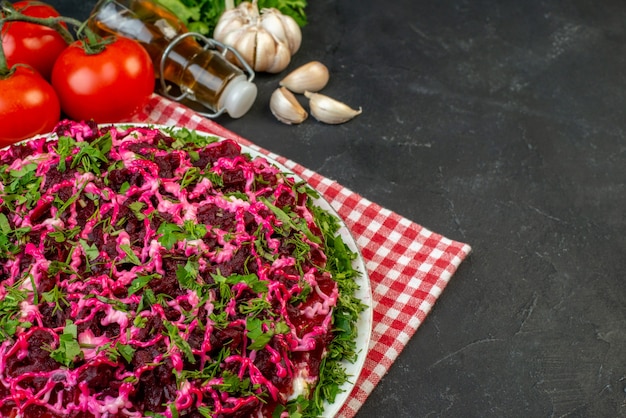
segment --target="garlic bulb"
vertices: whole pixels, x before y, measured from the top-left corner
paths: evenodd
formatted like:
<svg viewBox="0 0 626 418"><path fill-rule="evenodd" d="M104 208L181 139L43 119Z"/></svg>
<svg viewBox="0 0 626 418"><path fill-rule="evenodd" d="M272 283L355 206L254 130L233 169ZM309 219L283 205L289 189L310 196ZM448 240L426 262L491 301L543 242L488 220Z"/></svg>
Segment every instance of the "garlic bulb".
<svg viewBox="0 0 626 418"><path fill-rule="evenodd" d="M278 87L273 93L270 99L270 108L275 117L280 121L286 124L298 124L303 122L308 117L307 113L297 100L293 93L292 93L284 87Z"/></svg>
<svg viewBox="0 0 626 418"><path fill-rule="evenodd" d="M262 72L277 73L285 69L289 63L293 54L298 50L301 44L302 36L300 28L294 19L289 16L283 14L275 8L263 9L259 12L256 0L252 2L242 2L237 7L225 11L220 18L215 28L213 36L216 40L234 48L255 71Z"/></svg>
<svg viewBox="0 0 626 418"><path fill-rule="evenodd" d="M295 93L304 93L305 91L314 92L319 91L325 87L329 80L329 72L327 67L319 61L312 61L294 70L281 80L279 85L287 88Z"/></svg>
<svg viewBox="0 0 626 418"><path fill-rule="evenodd" d="M307 91L303 93L310 101L310 111L314 118L321 122L329 124L340 124L348 121L362 113L362 109L360 108L356 110L341 102L322 94Z"/></svg>

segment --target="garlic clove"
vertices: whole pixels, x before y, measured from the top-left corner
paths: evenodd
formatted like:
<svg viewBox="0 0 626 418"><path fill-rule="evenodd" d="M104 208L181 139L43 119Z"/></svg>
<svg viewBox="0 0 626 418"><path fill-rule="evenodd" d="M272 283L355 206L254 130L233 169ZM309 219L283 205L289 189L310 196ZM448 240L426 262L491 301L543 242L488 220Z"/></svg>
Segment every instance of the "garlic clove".
<svg viewBox="0 0 626 418"><path fill-rule="evenodd" d="M254 66L255 71L262 71L270 73L277 73L285 69L291 60L291 55L285 42L279 40L269 32L260 27L257 32L256 55Z"/></svg>
<svg viewBox="0 0 626 418"><path fill-rule="evenodd" d="M238 30L244 26L245 22L239 18L235 17L233 18L223 18L219 20L215 28L213 33L213 37L217 40L223 39L228 34Z"/></svg>
<svg viewBox="0 0 626 418"><path fill-rule="evenodd" d="M295 93L304 93L305 91L314 92L320 91L322 89L326 86L329 80L329 72L327 67L319 61L312 61L295 69L279 82L279 85L287 88Z"/></svg>
<svg viewBox="0 0 626 418"><path fill-rule="evenodd" d="M241 56L249 65L254 66L255 54L257 39L256 31L253 31L242 28L238 30L228 33L223 42L228 45L232 45L239 53Z"/></svg>
<svg viewBox="0 0 626 418"><path fill-rule="evenodd" d="M291 54L287 45L283 42L276 42L276 53L273 60L273 64L267 71L268 73L272 73L276 74L282 71L287 67L291 60Z"/></svg>
<svg viewBox="0 0 626 418"><path fill-rule="evenodd" d="M250 22L254 23L260 16L258 6L256 1L251 2L249 1L242 1L236 8L227 10L221 15L227 14L226 19L227 18L232 18L233 16L237 16L247 21L246 23ZM228 13L233 13L229 15Z"/></svg>
<svg viewBox="0 0 626 418"><path fill-rule="evenodd" d="M293 18L283 14L278 10L274 8L270 8L261 10L261 18L260 22L263 28L274 35L277 38L287 43L291 55L295 54L300 47L302 38L301 29Z"/></svg>
<svg viewBox="0 0 626 418"><path fill-rule="evenodd" d="M262 12L262 18L260 21L261 26L266 30L271 33L279 39L283 41L287 41L287 36L285 28L279 15L273 11L276 9L264 9Z"/></svg>
<svg viewBox="0 0 626 418"><path fill-rule="evenodd" d="M302 39L302 33L300 27L297 23L292 17L285 15L281 15L281 16L287 37L288 44L290 49L291 55L294 55L299 49L301 45Z"/></svg>
<svg viewBox="0 0 626 418"><path fill-rule="evenodd" d="M356 110L341 102L322 94L305 91L304 94L309 100L311 114L316 119L321 122L329 124L340 124L348 121L362 113L362 109L360 108Z"/></svg>
<svg viewBox="0 0 626 418"><path fill-rule="evenodd" d="M272 94L270 101L270 109L273 115L280 121L288 125L302 123L308 117L308 113L306 111L300 104L292 93L284 87L278 87Z"/></svg>
<svg viewBox="0 0 626 418"><path fill-rule="evenodd" d="M255 57L253 63L253 68L257 71L265 71L272 66L276 52L276 43L270 33L269 33L261 27L255 28L256 36L256 46Z"/></svg>

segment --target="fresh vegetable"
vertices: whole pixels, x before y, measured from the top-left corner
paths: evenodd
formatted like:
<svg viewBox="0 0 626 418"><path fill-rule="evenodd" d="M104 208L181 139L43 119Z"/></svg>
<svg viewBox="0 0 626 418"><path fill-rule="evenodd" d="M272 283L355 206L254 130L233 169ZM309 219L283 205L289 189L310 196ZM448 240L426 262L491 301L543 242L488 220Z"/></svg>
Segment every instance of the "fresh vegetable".
<svg viewBox="0 0 626 418"><path fill-rule="evenodd" d="M305 121L308 116L307 112L298 101L292 92L285 87L279 87L272 93L269 104L272 114L280 121L288 125L295 124L299 124Z"/></svg>
<svg viewBox="0 0 626 418"><path fill-rule="evenodd" d="M285 87L294 93L298 93L302 94L306 91L313 92L317 92L323 89L329 81L330 75L328 68L322 63L318 61L311 61L292 71L278 83L280 86Z"/></svg>
<svg viewBox="0 0 626 418"><path fill-rule="evenodd" d="M60 107L58 97L50 84L33 68L26 64L20 64L9 67L4 50L4 42L0 42L0 148L39 133L49 132L60 119ZM4 13L5 4L1 2L0 27L2 36L5 35L5 23L7 18Z"/></svg>
<svg viewBox="0 0 626 418"><path fill-rule="evenodd" d="M2 68L2 54L0 52L0 148L37 134L48 132L56 125L60 117L60 109L59 100L51 85L33 68L23 65L17 65L10 72L4 64L4 72Z"/></svg>
<svg viewBox="0 0 626 418"><path fill-rule="evenodd" d="M57 92L64 112L70 117L76 120L87 120L92 119L99 123L119 122L128 119L145 105L153 91L155 81L153 64L150 57L143 47L134 40L120 37L110 39L97 51L90 51L89 42L75 41L59 55L52 72L52 85Z"/></svg>
<svg viewBox="0 0 626 418"><path fill-rule="evenodd" d="M362 113L362 108L354 109L342 102L322 94L305 91L304 94L309 100L310 111L312 116L320 122L328 124L339 124L344 123L352 119Z"/></svg>
<svg viewBox="0 0 626 418"><path fill-rule="evenodd" d="M190 31L194 31L207 35L211 35L221 16L226 10L240 4L244 0L154 0L158 3L166 7L175 14L186 24ZM305 11L307 4L307 0L259 0L258 5L259 9L268 8L276 8L283 14L291 17L297 22L299 26L304 26L307 22Z"/></svg>
<svg viewBox="0 0 626 418"><path fill-rule="evenodd" d="M13 45L18 28L25 43L28 25L42 33L41 38L47 38L44 29L59 36L64 46L56 58L51 72L52 86L36 70L21 61L28 61L39 54L34 49L29 52L18 47L20 55L10 55L17 63L9 67L4 50L5 41L0 44L0 146L5 146L37 134L51 131L59 121L62 109L65 114L76 119L92 119L100 123L117 122L129 118L146 103L154 88L154 71L152 62L147 52L135 41L120 38L100 39L85 29L85 41L75 41L68 47L66 43L74 38L63 24L68 23L80 28L82 23L74 19L61 17L55 12L45 8L46 4L35 2L24 2L14 5L2 1L0 20L3 38L6 32ZM44 17L23 14L29 10L34 14L43 14ZM45 55L47 46L39 55Z"/></svg>
<svg viewBox="0 0 626 418"><path fill-rule="evenodd" d="M50 27L33 23L17 21L9 21L2 28L2 45L9 67L19 63L31 65L45 78L49 80L53 65L60 52L66 48L68 44L67 40L55 29ZM41 18L57 17L61 16L53 6L37 1L20 1L13 4L13 8L24 15Z"/></svg>
<svg viewBox="0 0 626 418"><path fill-rule="evenodd" d="M283 14L276 9L259 9L257 0L243 2L235 8L229 9L222 14L213 33L215 39L237 50L242 57L255 71L262 72L277 73L283 70L288 66L292 55L296 53L301 44L302 36L300 28L293 18Z"/></svg>

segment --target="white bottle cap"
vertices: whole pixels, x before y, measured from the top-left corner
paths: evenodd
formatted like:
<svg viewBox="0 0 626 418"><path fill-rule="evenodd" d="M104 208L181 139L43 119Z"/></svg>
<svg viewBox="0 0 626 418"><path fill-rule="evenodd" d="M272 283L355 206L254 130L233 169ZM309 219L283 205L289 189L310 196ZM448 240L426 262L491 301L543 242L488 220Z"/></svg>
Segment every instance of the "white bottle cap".
<svg viewBox="0 0 626 418"><path fill-rule="evenodd" d="M222 108L233 118L239 118L245 114L250 109L256 98L257 94L257 88L255 84L248 81L245 75L239 75L230 81L225 88L220 98L220 108Z"/></svg>

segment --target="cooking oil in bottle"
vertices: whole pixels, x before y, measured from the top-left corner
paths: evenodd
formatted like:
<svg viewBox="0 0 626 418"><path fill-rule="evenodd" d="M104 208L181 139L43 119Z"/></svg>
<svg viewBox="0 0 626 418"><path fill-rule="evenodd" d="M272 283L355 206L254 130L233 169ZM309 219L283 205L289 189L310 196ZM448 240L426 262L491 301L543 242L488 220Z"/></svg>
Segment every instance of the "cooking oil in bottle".
<svg viewBox="0 0 626 418"><path fill-rule="evenodd" d="M124 36L138 41L148 52L154 63L156 77L161 79L162 94L175 100L188 99L199 103L213 111L204 115L212 118L225 112L235 119L243 116L250 108L256 99L257 88L252 82L254 71L241 59L248 75L230 62L216 48L229 51L237 55L237 52L199 34L188 32L184 24L170 11L150 0L100 0L96 5L88 21L89 28L100 35L112 34ZM181 96L175 97L168 94L173 84L181 91ZM203 39L205 46L201 45L196 39Z"/></svg>

